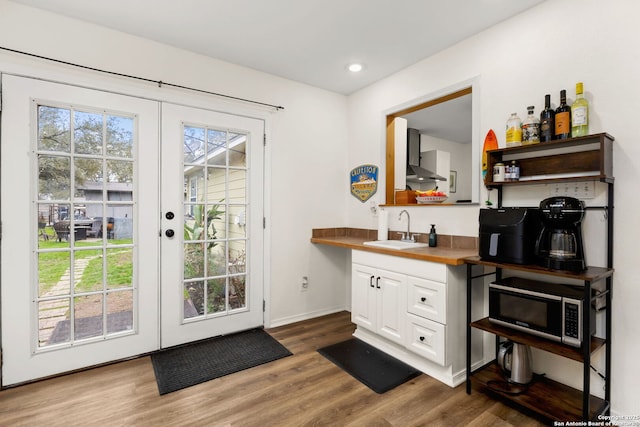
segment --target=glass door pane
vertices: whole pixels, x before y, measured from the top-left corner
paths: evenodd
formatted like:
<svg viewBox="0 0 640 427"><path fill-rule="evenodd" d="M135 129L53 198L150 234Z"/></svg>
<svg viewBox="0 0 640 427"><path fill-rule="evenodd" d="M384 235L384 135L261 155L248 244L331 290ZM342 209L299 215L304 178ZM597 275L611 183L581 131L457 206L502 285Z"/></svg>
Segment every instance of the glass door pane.
<svg viewBox="0 0 640 427"><path fill-rule="evenodd" d="M239 222L237 212L246 212L246 145L247 135L203 126L183 125L183 178L185 185L184 208L185 212L183 254L184 319L195 319L221 315L232 311L246 308L244 285L244 268L238 272L239 258L246 258L245 246L246 234L244 230L246 218Z"/></svg>
<svg viewBox="0 0 640 427"><path fill-rule="evenodd" d="M117 334L130 333L135 330L133 263L134 259L133 221L135 197L133 182L134 173L135 117L103 111L88 111L69 106L37 105L37 193L34 201L39 232L37 236L38 294L35 303L38 315L38 349L72 345L81 340L104 339Z"/></svg>

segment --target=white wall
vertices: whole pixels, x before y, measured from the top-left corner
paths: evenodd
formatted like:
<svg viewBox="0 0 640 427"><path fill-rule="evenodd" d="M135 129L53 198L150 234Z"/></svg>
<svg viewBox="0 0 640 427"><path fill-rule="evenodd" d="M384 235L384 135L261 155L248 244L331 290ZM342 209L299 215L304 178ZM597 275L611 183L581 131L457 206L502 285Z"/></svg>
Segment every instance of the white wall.
<svg viewBox="0 0 640 427"><path fill-rule="evenodd" d="M0 71L32 75L160 99L180 102L238 113L265 117L268 129L267 226L271 238L269 247L265 248L270 287L270 296L266 320L267 326L343 309L346 303L344 271L346 254L324 253L309 242L312 227L343 225L346 221L345 196L343 190L347 177L346 147L347 127L346 97L340 95L110 30L35 9L0 0L0 46L112 71L144 77L284 106L284 111L273 112L205 95L197 95L156 85L109 77L99 73L49 63L0 50ZM302 275L309 276L310 289L304 293L299 290Z"/></svg>
<svg viewBox="0 0 640 427"><path fill-rule="evenodd" d="M349 97L349 165L368 162L384 166L384 141L383 112L409 101L478 76L480 89L473 92L474 100L479 97L481 142L489 129L493 129L504 144L504 128L509 113L516 111L525 116L527 105L535 105L538 112L543 108L544 94L551 93L553 103L557 106L560 89L566 89L571 102L575 97L575 82L583 81L591 108L590 133L607 131L617 139L614 144L615 206L615 227L612 359L612 406L616 413L640 415L640 405L637 394L640 365L636 360L640 350L640 311L637 307L640 300L640 289L636 263L640 230L636 220L640 206L637 187L640 180L640 132L637 125L637 101L640 97L640 58L637 54L640 41L637 20L640 4L633 0L618 0L607 2L596 0L552 0L542 4L354 94ZM429 223L436 223L441 234L477 235L477 207L419 207L410 210L417 232L426 232ZM375 222L367 207L351 201L348 205L348 226L371 227ZM564 380L581 386L581 371L561 358L550 371L553 376L574 376ZM601 222L599 217L590 217L585 232L590 246L603 246L603 237L592 230ZM539 202L546 190L523 187L530 195L530 200L515 200L514 203ZM397 216L391 210L390 227L397 230L402 226L393 222ZM594 265L600 265L602 250L595 250ZM598 185L599 196L594 203L602 199L602 186ZM484 188L479 199L487 200Z"/></svg>

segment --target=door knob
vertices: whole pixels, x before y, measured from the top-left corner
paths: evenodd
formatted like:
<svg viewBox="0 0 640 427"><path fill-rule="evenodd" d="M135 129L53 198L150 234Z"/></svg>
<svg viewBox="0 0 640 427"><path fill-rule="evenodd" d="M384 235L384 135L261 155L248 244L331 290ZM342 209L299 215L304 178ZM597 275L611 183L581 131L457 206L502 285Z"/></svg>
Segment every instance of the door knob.
<svg viewBox="0 0 640 427"><path fill-rule="evenodd" d="M168 229L165 231L165 235L170 238L174 237L175 233L173 229Z"/></svg>
<svg viewBox="0 0 640 427"><path fill-rule="evenodd" d="M175 215L173 212L169 211L167 212L166 212L165 216L167 220L171 220L174 219Z"/></svg>

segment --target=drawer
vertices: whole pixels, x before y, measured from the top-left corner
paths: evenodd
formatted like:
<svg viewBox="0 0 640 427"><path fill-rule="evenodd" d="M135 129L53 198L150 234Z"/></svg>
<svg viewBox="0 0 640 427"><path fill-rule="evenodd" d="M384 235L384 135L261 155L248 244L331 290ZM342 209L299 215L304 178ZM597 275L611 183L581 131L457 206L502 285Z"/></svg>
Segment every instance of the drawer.
<svg viewBox="0 0 640 427"><path fill-rule="evenodd" d="M445 349L445 326L439 323L434 322L408 313L408 319L409 325L408 330L406 347L413 352L442 366L446 366Z"/></svg>
<svg viewBox="0 0 640 427"><path fill-rule="evenodd" d="M407 294L408 300L407 312L444 324L446 324L446 307L447 295L446 297L447 286L443 283L436 282L429 280L409 276L407 279L408 290Z"/></svg>
<svg viewBox="0 0 640 427"><path fill-rule="evenodd" d="M421 277L439 282L447 282L447 265L433 262L411 259L398 256L387 255L363 251L352 250L352 263L355 263L372 266L390 271L398 272L410 276L416 276Z"/></svg>

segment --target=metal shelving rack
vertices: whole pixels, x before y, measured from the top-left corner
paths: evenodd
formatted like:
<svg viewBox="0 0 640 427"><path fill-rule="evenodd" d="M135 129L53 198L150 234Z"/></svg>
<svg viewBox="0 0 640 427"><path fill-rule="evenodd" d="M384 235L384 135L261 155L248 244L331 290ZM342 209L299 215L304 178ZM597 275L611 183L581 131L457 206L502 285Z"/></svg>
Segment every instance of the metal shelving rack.
<svg viewBox="0 0 640 427"><path fill-rule="evenodd" d="M467 363L466 392L470 394L473 380L485 387L489 381L503 378L494 361L472 373L471 368L471 328L487 331L496 335L496 355L500 336L583 363L583 391L578 390L537 375L526 393L515 396L497 392L499 396L550 420L594 420L598 415L610 413L611 367L611 308L613 277L613 236L614 178L612 174L612 144L615 138L605 133L518 147L488 151L488 170L492 170L495 163L507 161L513 157L517 158L521 169L521 181L494 183L489 175L486 187L498 190L498 207L502 207L502 194L503 186L596 180L607 184L607 205L598 209L604 209L607 220L607 267L590 267L579 273L547 269L536 265L522 265L491 262L475 257L467 258L467 335L466 339ZM605 280L605 290L597 296L605 298L605 337L585 340L579 349L490 323L487 318L473 321L471 314L471 293L474 280L493 275L500 281L504 269L572 279L584 282L584 300L593 302L592 283ZM591 356L602 349L605 351L605 387L604 400L590 394ZM583 307L583 331L590 331L590 303ZM494 268L493 272L473 275L473 264ZM564 170L564 174L558 174L557 170Z"/></svg>

